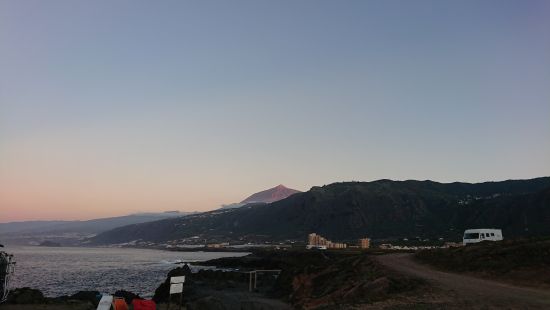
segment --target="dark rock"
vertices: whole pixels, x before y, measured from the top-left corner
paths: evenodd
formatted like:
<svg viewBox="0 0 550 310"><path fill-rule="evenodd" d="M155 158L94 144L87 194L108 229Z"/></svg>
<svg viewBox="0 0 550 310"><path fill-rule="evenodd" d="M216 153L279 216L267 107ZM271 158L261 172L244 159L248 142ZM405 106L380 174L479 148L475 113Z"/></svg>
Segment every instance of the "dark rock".
<svg viewBox="0 0 550 310"><path fill-rule="evenodd" d="M63 307L64 310L66 306L76 310L91 310L96 309L98 302L99 292L89 291L81 291L70 296L63 296L52 298L45 297L41 291L26 287L24 288L16 288L9 293L6 303L9 304L20 304L35 305L39 304L43 305L47 304L48 307L54 307L52 308Z"/></svg>
<svg viewBox="0 0 550 310"><path fill-rule="evenodd" d="M188 277L192 274L190 268L187 263L183 266L172 270L168 274L166 279L155 291L153 299L156 303L166 303L169 297L170 283L170 278L177 276L186 276L186 283L184 283L184 290L189 281Z"/></svg>
<svg viewBox="0 0 550 310"><path fill-rule="evenodd" d="M9 292L7 303L14 304L37 304L44 303L46 300L42 292L36 289L32 289L28 287L22 288L17 288Z"/></svg>
<svg viewBox="0 0 550 310"><path fill-rule="evenodd" d="M69 299L75 300L88 301L92 303L96 308L102 295L97 291L80 291L70 296Z"/></svg>

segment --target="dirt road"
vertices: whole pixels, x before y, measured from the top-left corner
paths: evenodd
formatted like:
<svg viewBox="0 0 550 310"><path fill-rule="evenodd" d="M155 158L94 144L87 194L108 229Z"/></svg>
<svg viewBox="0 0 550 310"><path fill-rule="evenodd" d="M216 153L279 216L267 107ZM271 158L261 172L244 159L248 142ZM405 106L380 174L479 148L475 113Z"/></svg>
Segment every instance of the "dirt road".
<svg viewBox="0 0 550 310"><path fill-rule="evenodd" d="M440 289L440 292L446 293L459 303L463 303L471 305L476 308L521 309L550 309L550 291L530 288L520 287L488 280L453 273L449 273L435 270L428 266L413 261L412 254L390 254L386 255L377 256L376 260L385 266L398 272L425 279L436 287Z"/></svg>

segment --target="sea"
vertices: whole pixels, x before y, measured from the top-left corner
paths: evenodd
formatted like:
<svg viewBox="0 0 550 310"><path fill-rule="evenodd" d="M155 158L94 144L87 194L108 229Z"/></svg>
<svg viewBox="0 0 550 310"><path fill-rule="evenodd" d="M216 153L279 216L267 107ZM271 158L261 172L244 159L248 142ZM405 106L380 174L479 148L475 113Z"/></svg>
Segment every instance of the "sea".
<svg viewBox="0 0 550 310"><path fill-rule="evenodd" d="M247 252L180 252L146 249L120 248L51 247L29 246L11 246L3 249L7 252L13 254L16 262L15 272L11 281L10 288L27 287L38 289L43 292L45 296L54 297L73 294L79 291L90 290L98 291L102 293L113 293L117 290L123 289L138 294L143 297L152 297L156 288L165 280L168 272L186 262L190 263L191 270L199 270L198 262L225 257L237 257L247 255Z"/></svg>

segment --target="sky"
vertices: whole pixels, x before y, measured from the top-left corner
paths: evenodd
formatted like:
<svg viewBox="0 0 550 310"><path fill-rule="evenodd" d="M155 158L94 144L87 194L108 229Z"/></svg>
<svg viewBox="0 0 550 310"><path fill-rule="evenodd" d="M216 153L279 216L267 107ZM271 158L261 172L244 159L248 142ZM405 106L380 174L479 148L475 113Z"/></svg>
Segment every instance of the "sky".
<svg viewBox="0 0 550 310"><path fill-rule="evenodd" d="M240 201L252 193L281 184L304 191L314 186L343 181L370 181L383 178L473 182L550 176L550 1L514 1L424 1L255 1L60 1L1 0L0 5L0 222L43 219L87 219L147 211L183 210L209 210Z"/></svg>

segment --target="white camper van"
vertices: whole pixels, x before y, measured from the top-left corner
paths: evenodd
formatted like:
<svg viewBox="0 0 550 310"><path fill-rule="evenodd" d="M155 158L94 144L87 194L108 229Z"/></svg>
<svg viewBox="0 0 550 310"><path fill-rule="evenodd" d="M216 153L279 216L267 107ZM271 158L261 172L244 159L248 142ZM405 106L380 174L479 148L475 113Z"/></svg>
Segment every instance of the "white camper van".
<svg viewBox="0 0 550 310"><path fill-rule="evenodd" d="M470 243L477 243L483 241L498 241L503 240L502 231L499 229L469 229L464 232L463 240L463 244L466 245Z"/></svg>

